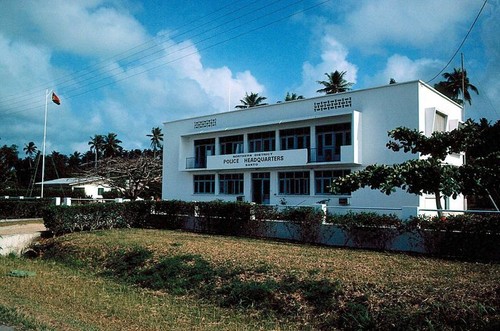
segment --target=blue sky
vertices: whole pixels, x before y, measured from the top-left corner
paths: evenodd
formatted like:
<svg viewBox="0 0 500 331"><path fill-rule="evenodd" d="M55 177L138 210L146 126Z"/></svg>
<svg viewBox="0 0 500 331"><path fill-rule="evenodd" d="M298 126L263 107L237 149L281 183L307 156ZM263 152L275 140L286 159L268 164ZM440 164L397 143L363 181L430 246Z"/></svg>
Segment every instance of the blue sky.
<svg viewBox="0 0 500 331"><path fill-rule="evenodd" d="M60 106L49 103L47 134L47 152L56 151L66 154L88 151L90 136L115 132L125 149L148 148L150 129L170 120L233 110L246 93L255 92L267 97L270 103L281 101L288 91L307 97L319 96L317 80L324 80L324 72L345 71L348 80L354 83L353 90L388 84L390 77L399 82L419 79L428 82L444 68L464 38L483 5L485 0L356 0L261 0L139 1L129 0L21 1L2 0L0 23L0 145L18 144L21 157L23 146L32 140L41 150L43 137L43 120L46 89L54 89L62 101ZM500 41L500 0L488 0L473 29L460 50L445 71L460 67L460 53L464 54L466 69L471 82L481 91L479 95L472 94L472 106L466 106L466 117L495 121L500 118ZM441 80L439 75L431 84Z"/></svg>

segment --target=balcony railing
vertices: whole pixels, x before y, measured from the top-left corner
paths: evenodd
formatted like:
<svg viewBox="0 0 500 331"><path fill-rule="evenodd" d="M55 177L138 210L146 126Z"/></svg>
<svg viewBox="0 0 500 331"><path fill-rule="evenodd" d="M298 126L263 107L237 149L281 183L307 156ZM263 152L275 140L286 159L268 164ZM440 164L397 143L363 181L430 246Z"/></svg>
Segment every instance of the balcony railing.
<svg viewBox="0 0 500 331"><path fill-rule="evenodd" d="M198 159L194 157L188 157L190 158L186 158L186 169L202 169L207 167L207 165L206 158L202 159Z"/></svg>
<svg viewBox="0 0 500 331"><path fill-rule="evenodd" d="M309 149L308 161L309 163L324 162L337 162L341 160L341 156L340 152L336 153L335 148L331 147L333 148L324 148L320 149L314 148Z"/></svg>

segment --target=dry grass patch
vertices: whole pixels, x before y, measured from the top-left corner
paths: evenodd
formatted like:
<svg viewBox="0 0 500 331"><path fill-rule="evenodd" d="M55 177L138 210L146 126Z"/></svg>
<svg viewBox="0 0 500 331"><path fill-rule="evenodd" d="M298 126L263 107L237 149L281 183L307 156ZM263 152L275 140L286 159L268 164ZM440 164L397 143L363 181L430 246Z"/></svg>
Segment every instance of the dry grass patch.
<svg viewBox="0 0 500 331"><path fill-rule="evenodd" d="M301 245L287 243L159 230L114 230L99 232L74 234L55 239L58 257L74 265L87 266L91 264L96 272L106 271L106 261L114 252L138 247L153 254L141 270L167 258L191 257L188 263L207 262L203 268L212 268L215 276L210 274L201 283L200 291L207 289L212 276L220 279L219 283L214 281L210 289L224 299L204 293L197 293L207 299L225 304L238 305L232 301L231 295L251 293L248 299L259 298L270 300L268 305L262 304L263 310L273 311L278 315L294 321L301 327L312 324L315 328L368 328L388 325L397 328L407 325L416 328L483 328L500 326L500 265L452 261L405 255ZM231 278L230 283L218 274L236 272L236 278ZM313 300L314 293L321 296L328 305Z"/></svg>

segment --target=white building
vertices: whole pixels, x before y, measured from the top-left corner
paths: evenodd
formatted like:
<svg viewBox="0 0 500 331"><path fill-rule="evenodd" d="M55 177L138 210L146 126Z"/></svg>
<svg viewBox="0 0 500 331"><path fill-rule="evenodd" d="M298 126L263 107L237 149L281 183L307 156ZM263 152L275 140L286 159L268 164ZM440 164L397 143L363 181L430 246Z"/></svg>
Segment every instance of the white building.
<svg viewBox="0 0 500 331"><path fill-rule="evenodd" d="M44 183L44 187L58 188L59 189L73 191L78 191L82 192L86 196L94 199L99 198L103 198L102 194L106 192L111 190L111 187L107 184L100 178L84 178L86 177L78 178L62 178L46 181ZM41 182L38 182L37 185L41 185Z"/></svg>
<svg viewBox="0 0 500 331"><path fill-rule="evenodd" d="M373 88L237 110L164 123L165 142L163 160L163 175L162 198L166 200L175 199L187 201L208 201L218 199L228 201L242 200L262 204L312 205L321 200L329 199L329 206L349 204L353 207L379 207L400 208L404 206L414 206L422 208L435 208L434 197L413 195L400 190L388 196L376 190L362 189L345 195L331 195L328 189L332 178L353 172L371 164L389 164L400 163L420 156L407 153L390 151L385 145L389 140L388 131L401 126L419 130L429 135L435 130L452 130L463 120L462 108L423 82L413 81ZM460 197L455 200L447 199L443 205L450 209L464 209L464 198ZM464 155L451 155L445 161L455 164L462 164Z"/></svg>

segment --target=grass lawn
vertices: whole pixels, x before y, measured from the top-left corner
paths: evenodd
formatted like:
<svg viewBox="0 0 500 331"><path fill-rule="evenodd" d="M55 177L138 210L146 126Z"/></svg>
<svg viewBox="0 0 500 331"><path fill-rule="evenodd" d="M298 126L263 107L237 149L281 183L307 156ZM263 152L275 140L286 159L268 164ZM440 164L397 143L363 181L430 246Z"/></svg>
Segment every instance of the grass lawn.
<svg viewBox="0 0 500 331"><path fill-rule="evenodd" d="M47 244L45 258L33 260L0 258L0 324L25 325L28 329L87 330L241 330L374 329L497 329L500 325L500 265L443 260L409 255L300 245L288 243L205 235L171 231L131 229L77 233L57 238ZM12 277L7 274L14 269L33 271L37 275L24 278Z"/></svg>

